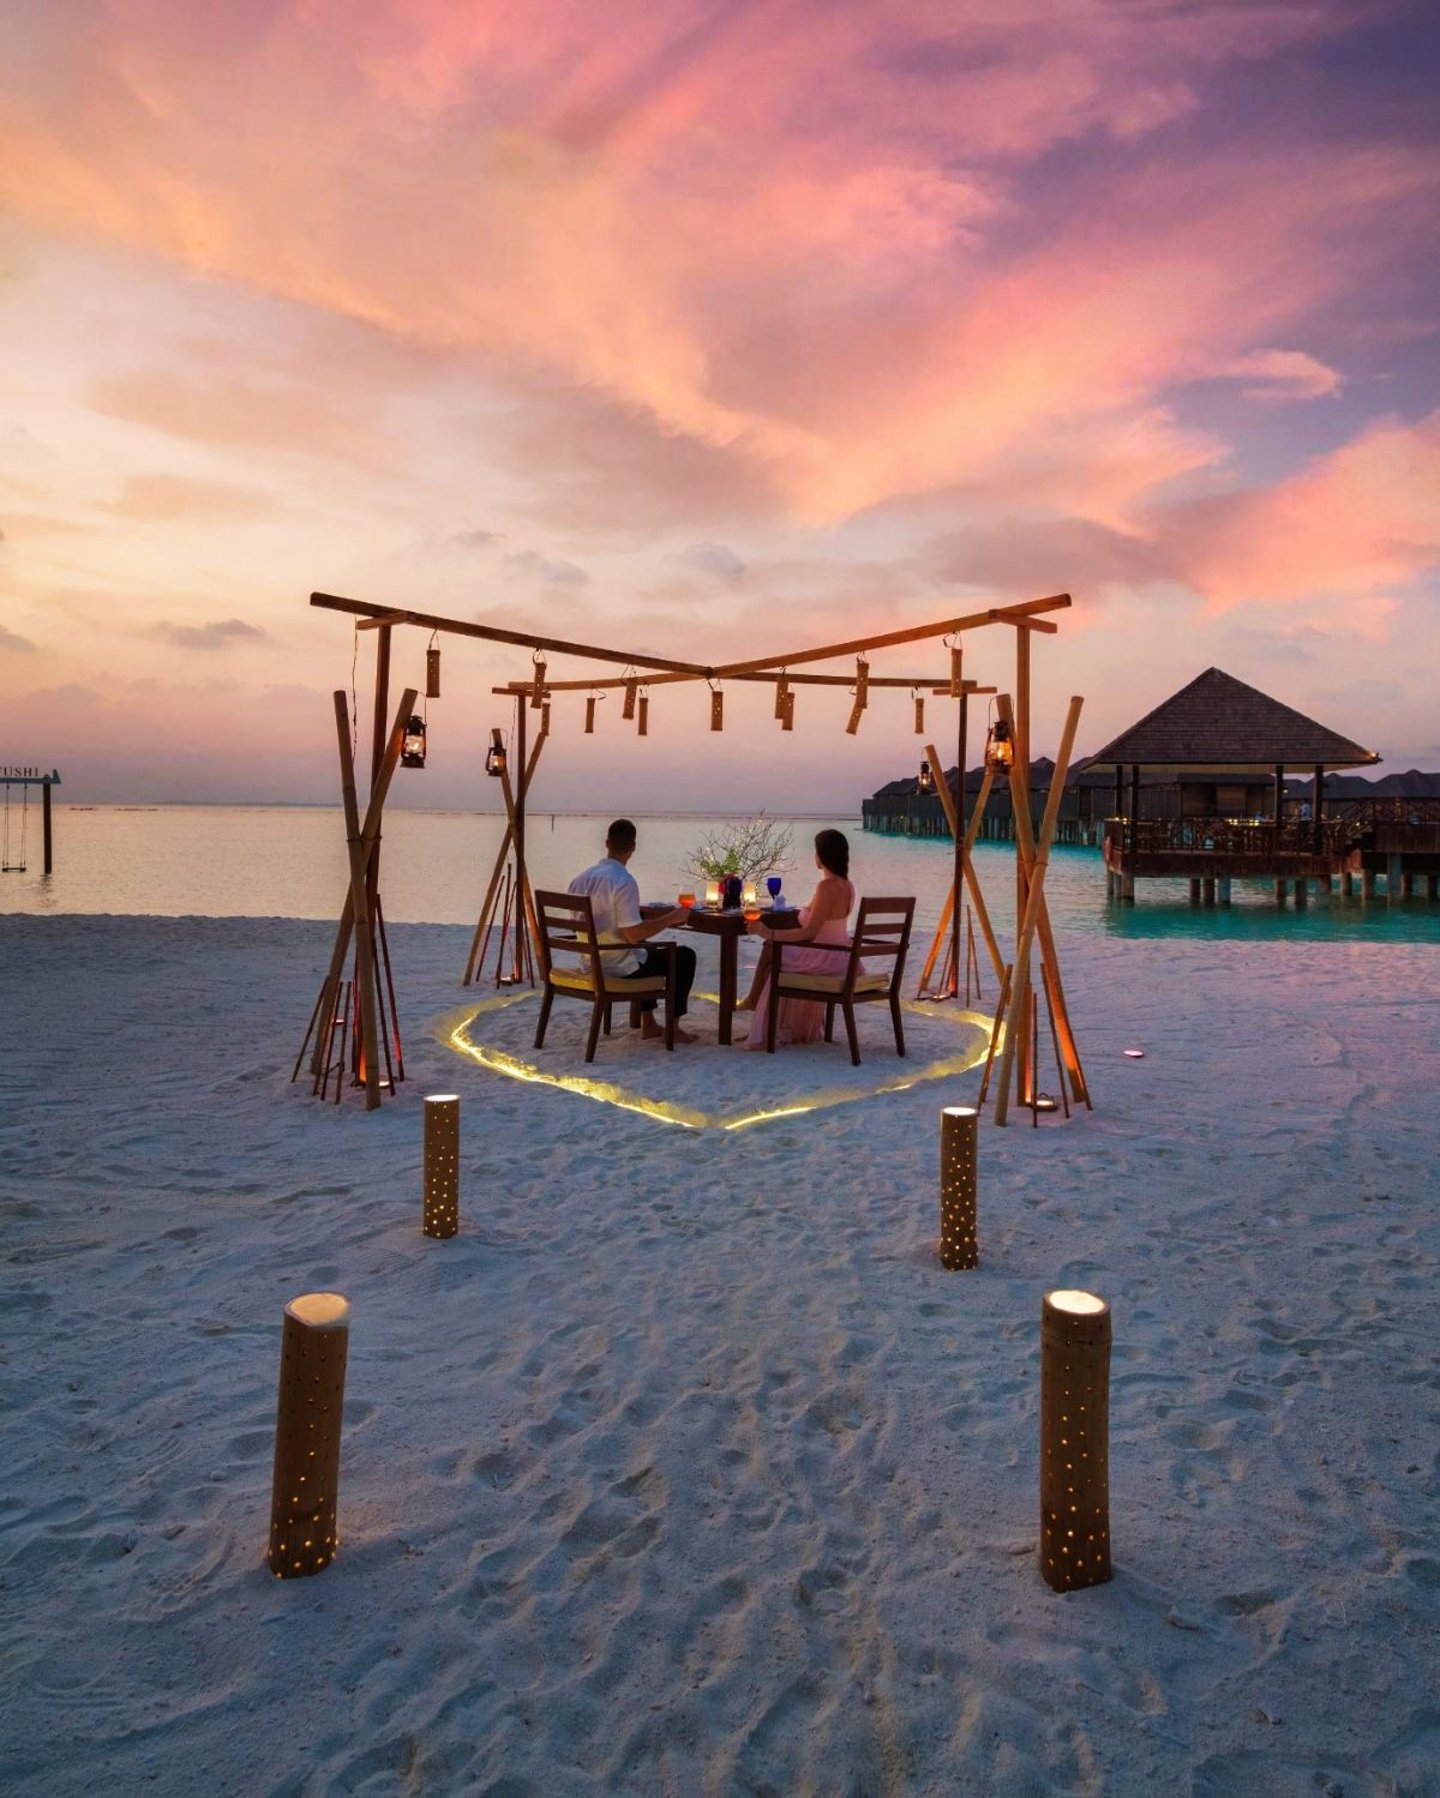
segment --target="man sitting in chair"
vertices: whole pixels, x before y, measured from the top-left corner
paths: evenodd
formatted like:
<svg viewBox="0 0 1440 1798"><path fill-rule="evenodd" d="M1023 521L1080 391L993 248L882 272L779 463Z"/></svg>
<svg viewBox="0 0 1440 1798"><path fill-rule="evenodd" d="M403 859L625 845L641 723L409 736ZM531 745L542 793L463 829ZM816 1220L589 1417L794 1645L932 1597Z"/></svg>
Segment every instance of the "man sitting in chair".
<svg viewBox="0 0 1440 1798"><path fill-rule="evenodd" d="M606 836L606 857L571 880L568 890L571 894L590 897L598 941L640 946L664 929L683 923L687 912L678 906L647 917L642 914L638 884L626 867L637 846L636 825L626 818L611 822ZM664 958L648 947L637 954L627 948L623 954L605 956L607 979L635 979L664 975ZM692 947L680 944L675 951L675 996L677 1020L685 1015L696 968L696 955ZM642 1036L647 1039L660 1039L664 1033L654 1018L655 998L640 999ZM677 1043L693 1043L697 1038L677 1025L673 1034Z"/></svg>

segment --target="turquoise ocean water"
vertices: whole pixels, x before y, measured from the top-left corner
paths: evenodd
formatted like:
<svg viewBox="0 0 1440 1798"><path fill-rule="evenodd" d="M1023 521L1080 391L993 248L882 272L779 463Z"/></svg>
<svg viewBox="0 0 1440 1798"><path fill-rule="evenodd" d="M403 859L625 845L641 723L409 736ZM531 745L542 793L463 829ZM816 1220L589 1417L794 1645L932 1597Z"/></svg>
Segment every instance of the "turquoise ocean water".
<svg viewBox="0 0 1440 1798"><path fill-rule="evenodd" d="M329 918L339 913L347 878L343 823L336 809L252 807L68 807L55 807L55 873L41 875L38 830L30 834L27 870L0 874L0 914L106 914ZM1333 940L1440 942L1440 904L1416 898L1396 905L1314 895L1307 910L1278 909L1268 885L1237 882L1231 909L1193 910L1183 881L1142 883L1140 901L1129 908L1106 902L1099 852L1057 848L1046 879L1056 928L1124 937L1197 936L1309 944ZM474 924L504 826L494 815L394 809L387 816L381 891L388 921ZM915 894L921 926L937 917L949 881L952 858L949 842L866 835L856 819L793 818L786 894L802 901L813 885L812 838L826 824L845 829L852 841L852 872L862 894ZM559 886L602 853L605 816L538 813L529 820L528 855L533 883ZM670 815L638 819L641 841L633 867L646 898L672 898L684 884L687 855L718 820ZM975 861L998 930L1013 929L1014 856L1010 845L980 845Z"/></svg>

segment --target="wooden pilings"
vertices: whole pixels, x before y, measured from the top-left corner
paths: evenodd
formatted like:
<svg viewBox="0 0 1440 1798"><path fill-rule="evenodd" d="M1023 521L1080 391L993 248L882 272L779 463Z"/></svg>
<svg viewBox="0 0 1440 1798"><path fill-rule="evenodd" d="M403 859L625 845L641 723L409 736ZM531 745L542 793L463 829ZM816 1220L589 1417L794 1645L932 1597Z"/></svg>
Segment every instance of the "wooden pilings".
<svg viewBox="0 0 1440 1798"><path fill-rule="evenodd" d="M1040 1419L1040 1566L1046 1582L1058 1592L1101 1584L1111 1578L1108 1460L1108 1412L1111 1321L1108 1303L1092 1294L1079 1291L1051 1291L1043 1299Z"/></svg>
<svg viewBox="0 0 1440 1798"><path fill-rule="evenodd" d="M278 1578L311 1576L328 1566L338 1547L338 1484L349 1321L349 1302L337 1293L313 1293L294 1299L286 1306L283 1320L268 1563Z"/></svg>

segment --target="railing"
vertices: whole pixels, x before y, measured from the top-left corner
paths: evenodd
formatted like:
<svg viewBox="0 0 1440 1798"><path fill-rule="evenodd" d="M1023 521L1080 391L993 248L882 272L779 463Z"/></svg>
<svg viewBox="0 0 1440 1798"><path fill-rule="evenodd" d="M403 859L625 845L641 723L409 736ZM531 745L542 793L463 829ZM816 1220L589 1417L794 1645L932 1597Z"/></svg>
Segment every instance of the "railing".
<svg viewBox="0 0 1440 1798"><path fill-rule="evenodd" d="M1326 816L1346 821L1353 825L1369 826L1380 824L1440 824L1440 798L1407 798L1400 795L1376 798L1349 800L1326 800Z"/></svg>
<svg viewBox="0 0 1440 1798"><path fill-rule="evenodd" d="M1106 820L1106 841L1117 849L1142 855L1187 853L1265 859L1283 855L1340 855L1350 847L1356 837L1356 821L1326 818L1317 832L1314 821L1288 821L1277 826L1273 821L1253 822L1228 818L1195 818L1131 821L1121 818Z"/></svg>

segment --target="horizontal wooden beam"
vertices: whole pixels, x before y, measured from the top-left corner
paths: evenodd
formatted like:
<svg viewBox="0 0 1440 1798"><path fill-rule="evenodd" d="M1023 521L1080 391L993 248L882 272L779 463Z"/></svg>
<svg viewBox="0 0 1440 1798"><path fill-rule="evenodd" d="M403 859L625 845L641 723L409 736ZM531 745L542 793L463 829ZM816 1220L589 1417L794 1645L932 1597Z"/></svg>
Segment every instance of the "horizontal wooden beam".
<svg viewBox="0 0 1440 1798"><path fill-rule="evenodd" d="M704 677L712 672L698 664L641 655L433 615L415 611L396 613L394 609L333 595L316 592L310 595L310 605L370 620L373 625L406 622L424 630L441 632L623 665L671 671L690 677Z"/></svg>
<svg viewBox="0 0 1440 1798"><path fill-rule="evenodd" d="M954 617L925 625L871 636L782 656L771 656L734 663L710 671L715 678L732 677L751 671L778 670L808 662L824 660L959 633L993 624L1022 622L1041 612L1068 608L1072 602L1068 593Z"/></svg>
<svg viewBox="0 0 1440 1798"><path fill-rule="evenodd" d="M358 629L406 622L427 631L443 632L635 668L662 671L674 678L735 679L751 673L782 673L792 667L945 636L1000 623L1053 632L1057 627L1038 618L1039 613L1068 608L1072 602L1068 593L953 617L927 624L784 655L768 656L714 667L605 648L408 610L404 611L316 591L310 595L311 606L342 612L364 622Z"/></svg>
<svg viewBox="0 0 1440 1798"><path fill-rule="evenodd" d="M602 677L591 680L578 679L546 680L545 692L579 691L583 692L624 688L633 679L640 687L651 688L705 677L667 676L663 679L650 679L641 673L631 677ZM749 673L722 677L738 681L775 685L784 678L794 685L814 685L852 688L855 683L854 675L784 674L777 671ZM936 684L933 677L871 677L867 680L869 687L899 689L940 696L951 696L948 682L943 686ZM492 693L509 696L533 691L533 681L516 680L493 688ZM962 684L968 693L992 694L997 690L966 679Z"/></svg>

